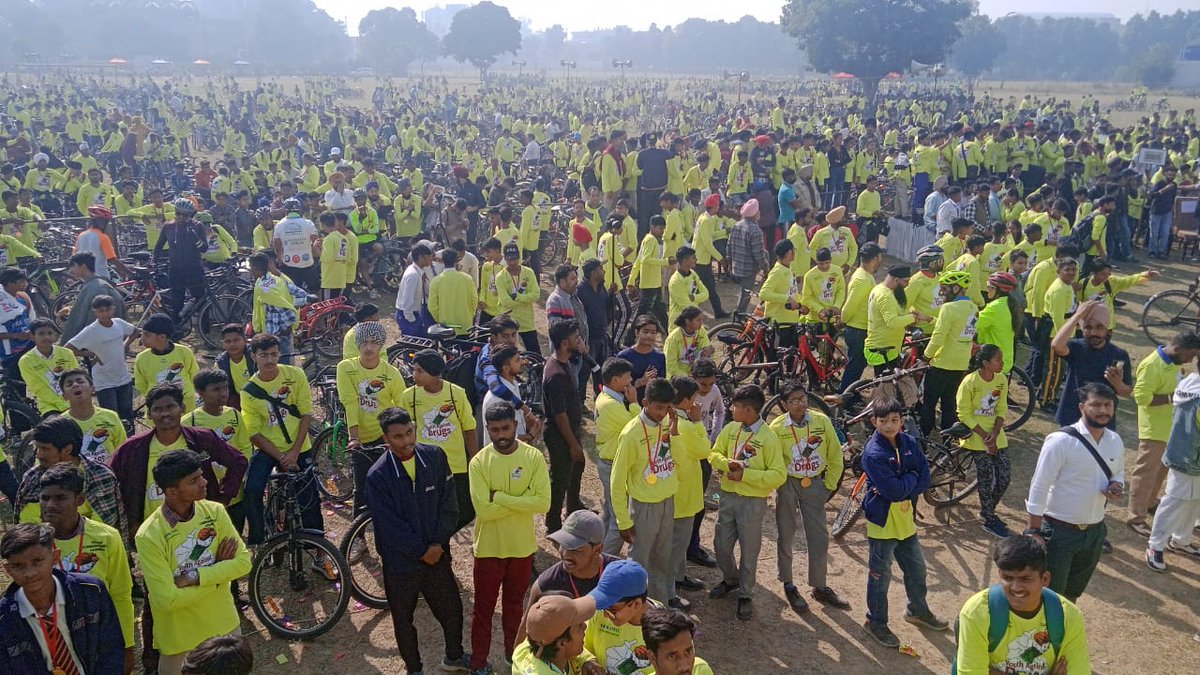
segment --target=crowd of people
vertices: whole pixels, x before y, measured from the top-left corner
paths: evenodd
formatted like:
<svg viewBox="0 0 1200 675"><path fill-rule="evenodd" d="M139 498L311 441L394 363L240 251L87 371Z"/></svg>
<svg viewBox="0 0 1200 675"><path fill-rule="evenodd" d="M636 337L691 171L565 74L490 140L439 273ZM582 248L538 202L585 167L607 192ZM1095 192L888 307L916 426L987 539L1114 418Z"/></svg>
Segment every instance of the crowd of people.
<svg viewBox="0 0 1200 675"><path fill-rule="evenodd" d="M443 670L493 673L492 618L500 602L503 659L516 673L711 674L696 652L690 592L738 600L728 616L751 622L766 518L775 517L777 584L794 612L851 610L851 589L830 587L828 503L848 468L838 427L785 372L778 392L750 383L721 392L718 350L705 321L752 310L770 329L772 354L816 332L845 344L841 386L895 372L913 349L924 364L917 405L881 393L865 404L873 431L862 450L868 565L864 633L887 648L909 649L889 627L888 592L894 561L904 575L906 621L932 632L951 629L929 606L916 506L932 480L922 437L953 430L974 456L981 528L994 538L999 583L966 599L957 620L957 673L1091 673L1084 618L1077 606L1106 548L1105 505L1126 497L1125 449L1114 423L1119 398L1137 405L1137 458L1128 475L1128 526L1147 539L1146 566L1165 572L1164 550L1200 559L1192 532L1200 516L1200 376L1182 370L1200 356L1200 335L1184 331L1136 364L1112 339L1121 293L1158 275L1153 269L1127 275L1138 241L1151 259L1171 252L1176 198L1194 189L1200 143L1193 113L1170 111L1121 128L1103 117L1098 102L891 90L876 99L800 97L792 83L765 83L743 103L689 82L692 99L640 86L579 84L580 108L553 82L532 89L506 81L468 96L435 79L377 89L371 111L341 103L337 83L319 79L290 91L275 82L242 91L234 81L99 83L70 78L11 93L0 143L4 269L0 271L0 365L44 418L30 430L37 462L21 476L0 461L0 486L16 517L0 544L11 586L0 602L0 673L129 674L135 666L136 596L146 673L249 673L253 656L239 634L246 602L239 586L267 532L263 499L272 471L303 471L313 464L313 387L295 360L300 310L316 296L354 302L335 375L355 468L354 513L371 512L397 649L409 674L425 671L414 615L422 595L444 634ZM1045 437L1025 503L1027 521L1015 532L998 511L1012 481L1005 422L1012 368L1024 368L1060 429ZM211 355L173 338L186 300L206 295L205 268L243 257L252 286L252 315L221 329L221 352ZM37 257L47 223L71 212L86 220L69 261L77 298L57 316L37 316L20 259ZM403 371L386 356L394 337L471 336L478 325L487 336L470 377L459 382L439 349L414 350ZM170 290L161 311L127 321L128 246L142 235ZM911 260L885 259L894 218L934 234ZM468 652L462 584L450 562L455 536L470 538L472 596ZM310 483L299 495L304 529L326 530L319 493ZM526 400L525 352L545 357L539 400ZM185 165L214 125L221 130L222 158ZM794 581L794 539L804 529L807 593ZM386 243L402 242L406 267L378 273ZM395 278L395 317L375 304L388 274ZM536 570L541 528L561 561ZM582 485L591 469L604 489L592 511ZM549 244L561 227L566 260L551 268ZM317 555L311 572L337 582L337 567ZM707 588L691 566L718 569L721 581ZM1139 164L1141 149L1166 151L1163 165Z"/></svg>

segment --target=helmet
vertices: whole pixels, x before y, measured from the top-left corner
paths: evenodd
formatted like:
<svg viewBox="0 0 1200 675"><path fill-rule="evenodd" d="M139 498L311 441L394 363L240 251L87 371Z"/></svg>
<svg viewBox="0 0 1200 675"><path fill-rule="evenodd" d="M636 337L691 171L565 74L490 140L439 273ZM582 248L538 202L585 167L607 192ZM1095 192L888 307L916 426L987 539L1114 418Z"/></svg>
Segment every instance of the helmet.
<svg viewBox="0 0 1200 675"><path fill-rule="evenodd" d="M174 200L173 205L176 214L193 215L195 214L197 210L194 202L186 198L181 197Z"/></svg>
<svg viewBox="0 0 1200 675"><path fill-rule="evenodd" d="M89 217L98 219L111 220L114 218L114 212L106 206L97 204L88 207L87 212Z"/></svg>
<svg viewBox="0 0 1200 675"><path fill-rule="evenodd" d="M257 219L261 219L269 217L273 217L272 211L270 207L265 206L259 208L255 211L255 215Z"/></svg>
<svg viewBox="0 0 1200 675"><path fill-rule="evenodd" d="M931 262L940 259L944 259L944 249L937 245L928 245L919 249L916 253L916 261L920 266L925 267Z"/></svg>
<svg viewBox="0 0 1200 675"><path fill-rule="evenodd" d="M303 208L301 202L297 199L293 198L285 199L282 205L285 210L290 211L299 211Z"/></svg>
<svg viewBox="0 0 1200 675"><path fill-rule="evenodd" d="M948 286L955 285L962 287L968 286L972 279L971 275L968 271L954 270L944 272L938 277L939 284Z"/></svg>
<svg viewBox="0 0 1200 675"><path fill-rule="evenodd" d="M1001 292L1010 293L1015 289L1018 283L1017 279L1013 274L1005 272L992 273L988 278L987 283Z"/></svg>
<svg viewBox="0 0 1200 675"><path fill-rule="evenodd" d="M358 188L353 191L353 197L357 199L358 198L366 198L367 194L366 190L362 188Z"/></svg>

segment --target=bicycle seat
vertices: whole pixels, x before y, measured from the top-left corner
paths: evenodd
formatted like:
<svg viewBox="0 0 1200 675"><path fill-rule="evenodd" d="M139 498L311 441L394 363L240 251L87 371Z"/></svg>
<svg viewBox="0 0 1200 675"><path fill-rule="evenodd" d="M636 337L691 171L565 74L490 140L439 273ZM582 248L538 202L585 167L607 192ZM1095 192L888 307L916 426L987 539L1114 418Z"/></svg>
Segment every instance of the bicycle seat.
<svg viewBox="0 0 1200 675"><path fill-rule="evenodd" d="M432 324L427 331L427 336L431 339L438 342L449 340L456 337L456 333L454 329L438 324Z"/></svg>
<svg viewBox="0 0 1200 675"><path fill-rule="evenodd" d="M146 263L150 261L152 257L152 253L149 251L135 251L127 254L127 257L132 260L142 263Z"/></svg>
<svg viewBox="0 0 1200 675"><path fill-rule="evenodd" d="M974 431L964 423L960 421L948 428L941 431L943 440L948 440L952 439L963 440L970 437Z"/></svg>

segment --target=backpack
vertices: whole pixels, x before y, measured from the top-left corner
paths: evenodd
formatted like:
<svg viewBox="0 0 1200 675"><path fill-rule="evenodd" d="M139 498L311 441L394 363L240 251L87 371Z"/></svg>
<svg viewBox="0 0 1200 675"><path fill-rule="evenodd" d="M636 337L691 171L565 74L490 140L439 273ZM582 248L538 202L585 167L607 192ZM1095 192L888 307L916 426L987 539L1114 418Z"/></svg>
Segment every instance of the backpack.
<svg viewBox="0 0 1200 675"><path fill-rule="evenodd" d="M1078 223L1067 236L1059 240L1059 247L1070 246L1075 248L1081 253L1085 253L1091 248L1092 244L1093 226L1095 214L1090 214Z"/></svg>
<svg viewBox="0 0 1200 675"><path fill-rule="evenodd" d="M994 584L988 590L989 625L988 630L988 654L994 651L1007 632L1010 606L1000 584ZM1065 635L1064 614L1063 604L1058 594L1048 588L1042 588L1042 598L1049 639L1057 660L1060 654ZM957 674L957 664L956 659L952 662L951 675ZM957 642L958 625L956 620L955 629Z"/></svg>
<svg viewBox="0 0 1200 675"><path fill-rule="evenodd" d="M475 373L480 353L480 349L470 349L448 363L443 372L443 380L457 385L466 392L472 410L476 410L482 401L482 397L478 395L475 383Z"/></svg>

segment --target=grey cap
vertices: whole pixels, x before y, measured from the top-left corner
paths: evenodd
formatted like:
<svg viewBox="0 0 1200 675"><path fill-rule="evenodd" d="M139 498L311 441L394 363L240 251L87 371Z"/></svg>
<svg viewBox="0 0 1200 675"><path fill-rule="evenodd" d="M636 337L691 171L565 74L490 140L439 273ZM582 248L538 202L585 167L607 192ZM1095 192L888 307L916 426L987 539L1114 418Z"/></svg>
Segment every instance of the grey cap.
<svg viewBox="0 0 1200 675"><path fill-rule="evenodd" d="M577 510L568 515L561 529L548 535L549 539L569 550L580 548L589 544L595 545L603 542L606 531L603 519L594 512L587 510Z"/></svg>

